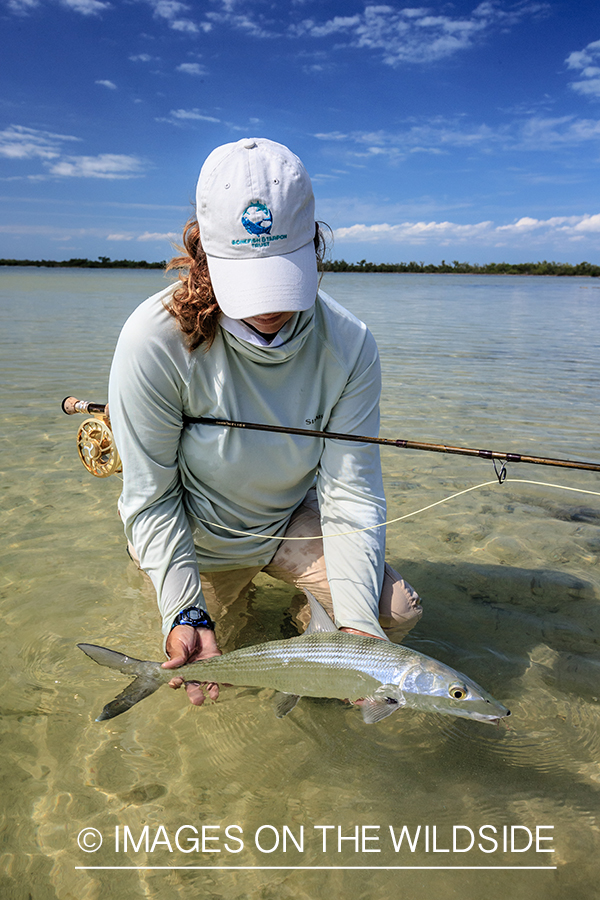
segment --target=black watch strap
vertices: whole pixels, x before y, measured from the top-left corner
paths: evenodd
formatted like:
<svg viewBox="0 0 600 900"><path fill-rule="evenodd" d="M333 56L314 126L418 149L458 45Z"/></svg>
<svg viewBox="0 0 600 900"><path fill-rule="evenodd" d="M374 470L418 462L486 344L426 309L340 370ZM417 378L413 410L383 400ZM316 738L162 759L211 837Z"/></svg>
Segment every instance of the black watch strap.
<svg viewBox="0 0 600 900"><path fill-rule="evenodd" d="M194 606L187 608L179 613L175 618L171 627L171 630L179 625L187 625L193 627L207 628L213 631L215 627L214 623L206 611Z"/></svg>

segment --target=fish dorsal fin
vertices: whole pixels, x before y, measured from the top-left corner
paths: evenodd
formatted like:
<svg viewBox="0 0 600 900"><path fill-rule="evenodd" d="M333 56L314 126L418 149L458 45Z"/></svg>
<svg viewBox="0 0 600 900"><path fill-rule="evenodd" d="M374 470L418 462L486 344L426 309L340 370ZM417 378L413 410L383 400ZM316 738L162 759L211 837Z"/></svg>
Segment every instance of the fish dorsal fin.
<svg viewBox="0 0 600 900"><path fill-rule="evenodd" d="M278 692L275 697L275 713L278 718L283 718L294 708L300 699L299 695L282 692Z"/></svg>
<svg viewBox="0 0 600 900"><path fill-rule="evenodd" d="M322 606L312 594L312 593L305 588L302 588L309 601L311 613L311 619L306 629L305 634L309 634L331 632L337 632L338 629Z"/></svg>
<svg viewBox="0 0 600 900"><path fill-rule="evenodd" d="M366 724L373 724L378 722L390 715L398 709L405 705L405 700L402 695L398 696L398 689L394 685L384 685L378 688L374 695L364 699L361 705L363 719Z"/></svg>

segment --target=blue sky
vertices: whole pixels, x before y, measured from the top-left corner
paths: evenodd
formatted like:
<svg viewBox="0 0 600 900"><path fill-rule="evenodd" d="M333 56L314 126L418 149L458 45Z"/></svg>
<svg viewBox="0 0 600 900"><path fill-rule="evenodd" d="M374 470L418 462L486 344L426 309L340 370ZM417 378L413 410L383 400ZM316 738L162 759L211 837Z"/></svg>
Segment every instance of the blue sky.
<svg viewBox="0 0 600 900"><path fill-rule="evenodd" d="M201 0L2 0L2 89L0 93L0 257L65 259L82 256L157 260L168 258L189 214L199 167L214 146L245 137L268 137L286 144L302 158L314 182L318 216L335 230L334 259L386 261L522 261L546 259L600 263L600 197L597 174L600 157L600 5L597 0L434 2L418 7L399 2L368 5L354 0Z"/></svg>

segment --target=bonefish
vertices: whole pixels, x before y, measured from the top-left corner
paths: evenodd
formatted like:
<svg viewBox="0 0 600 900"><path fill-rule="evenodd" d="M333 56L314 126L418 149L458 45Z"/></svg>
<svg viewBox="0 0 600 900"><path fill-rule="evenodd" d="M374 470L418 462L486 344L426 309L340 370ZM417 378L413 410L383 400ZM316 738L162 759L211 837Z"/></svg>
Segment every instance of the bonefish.
<svg viewBox="0 0 600 900"><path fill-rule="evenodd" d="M340 632L314 597L306 590L311 609L311 621L305 633L297 637L260 644L185 665L175 670L164 669L159 662L139 660L110 649L82 643L77 646L96 662L135 677L128 687L103 709L97 721L113 718L127 710L177 675L189 681L211 682L273 689L277 690L276 713L281 717L291 711L302 696L360 700L364 721L369 724L377 722L403 707L441 713L496 724L511 713L475 682L448 666L415 650L377 638Z"/></svg>

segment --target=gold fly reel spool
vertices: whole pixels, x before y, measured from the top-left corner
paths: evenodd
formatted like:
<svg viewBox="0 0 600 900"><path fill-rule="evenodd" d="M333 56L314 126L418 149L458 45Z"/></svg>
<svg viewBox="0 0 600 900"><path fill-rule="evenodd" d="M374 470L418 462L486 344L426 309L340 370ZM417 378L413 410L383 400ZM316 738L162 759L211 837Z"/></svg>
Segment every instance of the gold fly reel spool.
<svg viewBox="0 0 600 900"><path fill-rule="evenodd" d="M85 420L79 428L77 436L77 451L84 466L94 476L104 478L121 471L121 461L116 448L112 432L105 418L97 418L93 417Z"/></svg>

